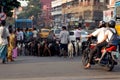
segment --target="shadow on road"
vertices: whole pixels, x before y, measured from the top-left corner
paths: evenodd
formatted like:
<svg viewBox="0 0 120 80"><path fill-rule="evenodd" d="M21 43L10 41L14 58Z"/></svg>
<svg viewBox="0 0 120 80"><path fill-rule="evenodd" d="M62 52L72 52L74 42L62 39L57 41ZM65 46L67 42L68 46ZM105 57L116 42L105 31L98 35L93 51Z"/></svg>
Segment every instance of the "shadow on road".
<svg viewBox="0 0 120 80"><path fill-rule="evenodd" d="M56 57L41 57L27 56L21 56L17 58L16 58L14 62L10 62L7 64L22 64L33 63L37 63L50 62L81 62L81 57L79 56L80 57L75 57L71 59L67 57L66 58L62 57L54 56Z"/></svg>

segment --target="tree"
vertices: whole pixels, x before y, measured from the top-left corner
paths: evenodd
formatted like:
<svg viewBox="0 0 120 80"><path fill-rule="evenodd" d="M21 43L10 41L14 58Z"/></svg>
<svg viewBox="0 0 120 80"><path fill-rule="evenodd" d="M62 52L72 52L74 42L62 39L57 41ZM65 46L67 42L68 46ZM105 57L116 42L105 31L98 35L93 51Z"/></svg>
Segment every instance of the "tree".
<svg viewBox="0 0 120 80"><path fill-rule="evenodd" d="M24 7L23 12L18 15L18 18L31 18L33 15L35 19L36 18L37 18L39 13L41 13L41 7L40 0L30 0L30 2L29 2L27 7Z"/></svg>
<svg viewBox="0 0 120 80"><path fill-rule="evenodd" d="M18 8L20 6L20 2L19 2L16 0L0 0L0 7L1 13L3 10L4 14L5 12L7 16L10 17L12 16L13 12L10 11L14 9L14 8Z"/></svg>
<svg viewBox="0 0 120 80"><path fill-rule="evenodd" d="M18 15L18 20L19 18L26 19L32 19L33 21L33 25L38 26L39 20L38 22L39 17L38 17L41 12L42 12L41 9L41 5L40 0L30 0L27 7L24 7L22 12Z"/></svg>

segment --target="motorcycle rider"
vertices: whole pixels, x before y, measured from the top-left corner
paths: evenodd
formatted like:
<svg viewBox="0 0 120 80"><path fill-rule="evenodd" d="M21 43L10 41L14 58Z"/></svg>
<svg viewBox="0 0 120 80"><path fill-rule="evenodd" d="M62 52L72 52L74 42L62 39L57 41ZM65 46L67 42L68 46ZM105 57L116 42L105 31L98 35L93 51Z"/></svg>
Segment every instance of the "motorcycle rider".
<svg viewBox="0 0 120 80"><path fill-rule="evenodd" d="M106 25L105 21L100 21L99 24L98 28L99 27L96 31L95 31L87 36L88 38L94 36L98 37L97 38L97 42L94 48L94 50L93 48L90 52L90 57L88 63L85 67L85 69L90 68L94 54L97 53L97 57L101 57L100 56L101 51L99 50L101 50L103 46L107 45L107 42L106 41L102 41L104 40L105 32L107 29L106 30ZM101 42L102 42L102 43L101 44ZM97 61L97 58L96 59Z"/></svg>
<svg viewBox="0 0 120 80"><path fill-rule="evenodd" d="M104 42L108 42L105 44L109 47L111 45L115 45L117 44L112 44L108 45L110 44L108 44L110 40L112 37L113 33L117 33L116 29L115 28L116 22L114 20L110 20L108 23L108 27L105 33L104 39L99 43L102 44ZM101 53L101 48L100 51ZM98 54L100 54L99 52ZM99 61L99 58L98 59Z"/></svg>

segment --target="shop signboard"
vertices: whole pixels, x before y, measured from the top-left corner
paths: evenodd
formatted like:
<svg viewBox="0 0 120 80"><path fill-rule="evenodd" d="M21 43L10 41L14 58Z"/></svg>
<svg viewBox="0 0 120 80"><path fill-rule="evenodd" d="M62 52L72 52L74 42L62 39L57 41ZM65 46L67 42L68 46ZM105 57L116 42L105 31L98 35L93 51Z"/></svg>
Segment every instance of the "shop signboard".
<svg viewBox="0 0 120 80"><path fill-rule="evenodd" d="M120 17L120 1L119 1L115 3L115 12L114 12L116 17Z"/></svg>
<svg viewBox="0 0 120 80"><path fill-rule="evenodd" d="M106 22L110 21L113 17L113 10L105 10L107 11L103 11L103 20Z"/></svg>

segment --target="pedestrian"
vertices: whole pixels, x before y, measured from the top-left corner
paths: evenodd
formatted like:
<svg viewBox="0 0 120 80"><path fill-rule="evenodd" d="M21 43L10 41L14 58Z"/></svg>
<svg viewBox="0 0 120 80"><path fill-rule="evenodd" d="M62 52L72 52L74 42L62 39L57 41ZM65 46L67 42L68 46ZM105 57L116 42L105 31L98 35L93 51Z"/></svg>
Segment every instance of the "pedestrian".
<svg viewBox="0 0 120 80"><path fill-rule="evenodd" d="M53 43L55 40L55 34L51 31L50 31L48 36L47 39L49 43Z"/></svg>
<svg viewBox="0 0 120 80"><path fill-rule="evenodd" d="M23 43L24 39L24 36L23 29L18 28L16 33L16 37L17 43L16 41L18 49L18 54L19 56L24 54L22 54L22 49L24 45L23 46L24 42Z"/></svg>
<svg viewBox="0 0 120 80"><path fill-rule="evenodd" d="M28 43L30 39L29 38L29 31L27 27L24 32L24 42L27 43Z"/></svg>
<svg viewBox="0 0 120 80"><path fill-rule="evenodd" d="M78 45L82 43L80 43L81 37L81 27L80 26L76 28L78 29L75 30L75 34L76 40L74 43L75 49L75 55L78 56L78 54L80 51L80 45Z"/></svg>
<svg viewBox="0 0 120 80"><path fill-rule="evenodd" d="M80 41L81 33L81 29L82 28L78 27L77 28L75 31L76 43L78 41L79 42Z"/></svg>
<svg viewBox="0 0 120 80"><path fill-rule="evenodd" d="M61 53L60 52L60 57L62 53L65 58L67 55L68 48L67 50L67 48L69 40L69 33L66 29L66 26L64 26L63 25L62 30L60 33L60 46L61 50L65 50L63 51L65 52Z"/></svg>
<svg viewBox="0 0 120 80"><path fill-rule="evenodd" d="M36 40L37 40L38 32L36 28L33 28L33 32L32 30L33 35L33 39Z"/></svg>
<svg viewBox="0 0 120 80"><path fill-rule="evenodd" d="M29 36L31 42L33 39L33 31L30 27L29 32Z"/></svg>
<svg viewBox="0 0 120 80"><path fill-rule="evenodd" d="M13 49L17 48L16 47L16 37L14 32L13 29L9 29L9 33L10 33L9 37L9 41L8 45L9 43L8 48L7 60L10 62L14 61L13 58L12 54L13 56Z"/></svg>
<svg viewBox="0 0 120 80"><path fill-rule="evenodd" d="M17 45L20 44L18 45L22 45L24 38L24 34L22 30L24 30L19 28L18 28L16 33L17 41Z"/></svg>
<svg viewBox="0 0 120 80"><path fill-rule="evenodd" d="M6 64L7 54L7 47L9 39L8 36L9 38L9 32L7 28L5 27L6 21L4 19L2 22L1 20L0 27L0 57L2 60L3 65L5 62Z"/></svg>

